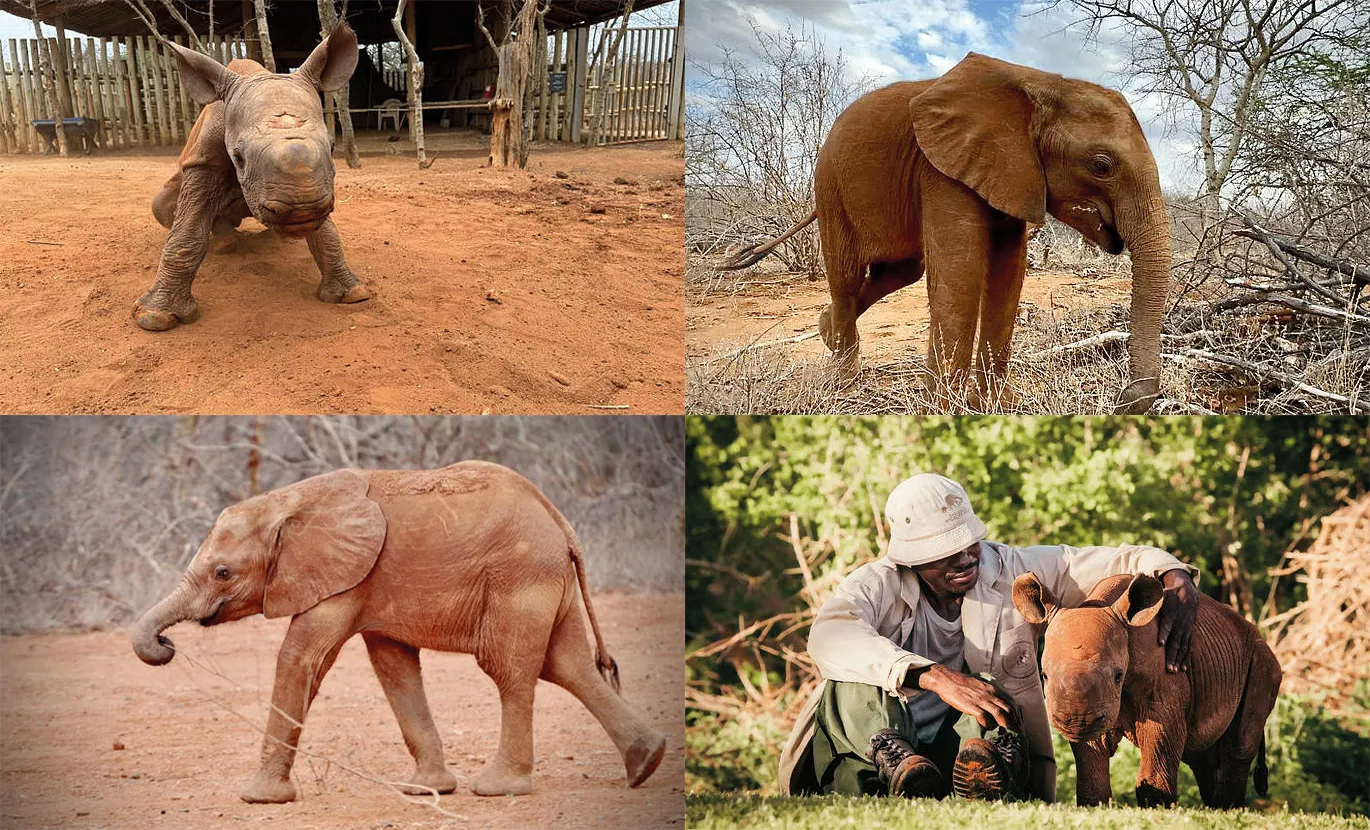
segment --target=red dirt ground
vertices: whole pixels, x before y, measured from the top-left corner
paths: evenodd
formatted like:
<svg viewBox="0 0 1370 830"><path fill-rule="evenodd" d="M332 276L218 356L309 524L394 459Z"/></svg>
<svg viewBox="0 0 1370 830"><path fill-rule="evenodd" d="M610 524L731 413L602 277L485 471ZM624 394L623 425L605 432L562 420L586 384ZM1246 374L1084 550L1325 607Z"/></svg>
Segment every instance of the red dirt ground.
<svg viewBox="0 0 1370 830"><path fill-rule="evenodd" d="M527 171L483 169L489 144L472 132L430 136L438 158L428 171L374 136L363 145L363 168L353 171L338 159L336 219L350 266L378 294L375 300L351 306L324 305L313 298L319 277L305 244L269 233L249 218L235 242L214 244L194 283L201 319L166 333L143 332L131 320L132 304L151 283L167 232L151 217L151 198L175 169L176 150L83 157L0 156L0 413L580 413L680 413L683 406L683 159L679 141L590 150L560 145L534 147Z"/></svg>
<svg viewBox="0 0 1370 830"><path fill-rule="evenodd" d="M690 362L702 361L756 342L770 342L817 332L818 317L830 299L826 280L810 281L796 274L751 274L712 292L690 291L686 312L687 352ZM924 280L885 297L865 312L858 322L864 363L886 362L910 355L920 355L926 350L929 324L928 295ZM1067 271L1030 270L1023 285L1019 315L1027 305L1055 314L1067 310L1128 303L1131 290L1130 276L1085 276ZM795 343L775 347L792 358L808 360L827 359L829 352L820 337L814 336Z"/></svg>
<svg viewBox="0 0 1370 830"><path fill-rule="evenodd" d="M0 826L8 828L213 828L266 823L294 828L683 828L683 688L681 679L684 597L680 594L594 596L606 643L619 664L628 704L668 735L667 753L657 772L638 789L627 788L621 759L598 722L568 692L540 682L535 706L533 795L482 799L464 789L498 744L499 704L494 686L468 655L423 652L425 687L443 739L448 766L461 782L458 792L442 798L442 807L463 819L444 816L303 752L315 753L380 778L400 780L412 771L412 762L358 637L347 643L308 715L294 772L301 799L286 805L248 805L235 794L254 774L271 687L276 651L289 621L255 619L208 629L183 624L169 631L182 655L164 668L147 667L134 656L126 632L37 635L1 639L3 708L0 712ZM241 689L182 659L187 654L237 682Z"/></svg>

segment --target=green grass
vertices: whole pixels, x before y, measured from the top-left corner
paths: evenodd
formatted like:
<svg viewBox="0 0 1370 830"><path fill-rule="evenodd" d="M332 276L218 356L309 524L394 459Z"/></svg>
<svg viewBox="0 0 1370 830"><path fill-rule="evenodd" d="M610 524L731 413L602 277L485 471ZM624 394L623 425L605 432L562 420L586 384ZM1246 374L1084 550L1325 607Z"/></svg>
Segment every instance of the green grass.
<svg viewBox="0 0 1370 830"><path fill-rule="evenodd" d="M693 830L720 830L724 828L783 828L787 830L815 830L897 828L968 828L972 830L1046 830L1050 828L1087 828L1093 830L1148 828L1212 828L1216 830L1244 830L1250 828L1281 830L1320 830L1324 828L1370 828L1370 820L1363 816L1343 817L1327 814L1189 809L1143 809L1132 807L1080 808L1066 805L974 803L956 799L942 801L840 796L800 797L707 794L686 796L687 825Z"/></svg>

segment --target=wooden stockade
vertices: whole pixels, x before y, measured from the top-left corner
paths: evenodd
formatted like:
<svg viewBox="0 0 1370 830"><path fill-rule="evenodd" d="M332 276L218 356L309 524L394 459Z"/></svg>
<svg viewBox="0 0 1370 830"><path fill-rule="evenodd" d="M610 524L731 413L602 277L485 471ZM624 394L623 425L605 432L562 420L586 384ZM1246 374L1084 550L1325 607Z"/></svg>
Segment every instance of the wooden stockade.
<svg viewBox="0 0 1370 830"><path fill-rule="evenodd" d="M100 148L122 148L182 145L201 109L182 88L174 56L151 35L116 38L69 38L61 49L56 38L47 39L54 48L58 101L66 117L85 117L98 122L97 143ZM32 126L32 120L54 118L47 104L38 67L39 41L10 39L0 47L0 153L43 153L46 143ZM224 37L200 39L209 53L222 63L248 55L246 41ZM170 38L179 45L187 46L185 38Z"/></svg>

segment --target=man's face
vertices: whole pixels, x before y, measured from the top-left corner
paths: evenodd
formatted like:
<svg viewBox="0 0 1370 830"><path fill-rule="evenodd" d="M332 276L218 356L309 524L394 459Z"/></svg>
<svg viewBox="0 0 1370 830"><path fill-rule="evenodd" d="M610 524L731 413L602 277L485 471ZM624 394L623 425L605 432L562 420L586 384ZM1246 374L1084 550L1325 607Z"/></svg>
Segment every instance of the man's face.
<svg viewBox="0 0 1370 830"><path fill-rule="evenodd" d="M978 578L978 564L980 557L980 542L977 541L957 552L940 560L913 568L928 590L941 597L963 595L973 586Z"/></svg>

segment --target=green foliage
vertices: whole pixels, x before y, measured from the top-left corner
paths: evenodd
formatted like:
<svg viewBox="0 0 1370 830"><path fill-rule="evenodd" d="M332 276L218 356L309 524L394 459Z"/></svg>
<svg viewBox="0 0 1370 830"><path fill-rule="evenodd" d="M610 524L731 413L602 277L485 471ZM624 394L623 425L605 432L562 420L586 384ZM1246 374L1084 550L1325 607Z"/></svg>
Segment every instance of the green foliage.
<svg viewBox="0 0 1370 830"><path fill-rule="evenodd" d="M754 830L830 830L839 826L869 830L922 827L1010 830L1044 830L1048 828L1084 828L1088 830L1132 830L1139 828L1206 830L1323 830L1327 828L1370 828L1370 822L1361 817L1341 817L1332 815L1238 810L1221 812L1180 808L1167 810L1127 807L1079 808L1063 804L966 802L955 798L942 801L860 797L761 797L749 795L687 795L686 800L686 821L691 830L725 830L745 827Z"/></svg>
<svg viewBox="0 0 1370 830"><path fill-rule="evenodd" d="M783 744L786 734L770 713L727 717L691 709L687 714L686 745L686 789L690 792L753 790L775 791L778 785L778 754L774 748Z"/></svg>
<svg viewBox="0 0 1370 830"><path fill-rule="evenodd" d="M1267 751L1271 768L1271 795L1287 800L1291 809L1345 810L1365 814L1370 813L1370 738L1346 728L1341 721L1327 712L1317 700L1305 696L1281 695L1267 725Z"/></svg>

